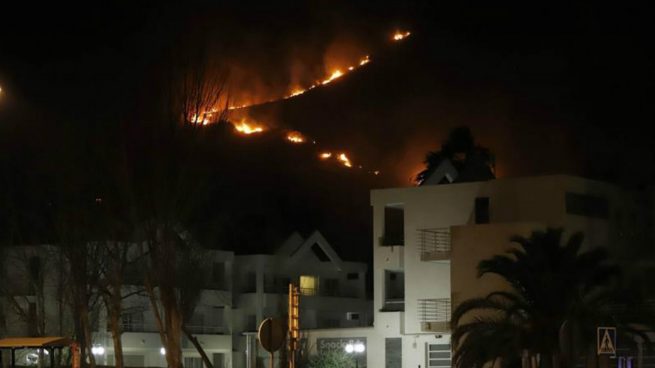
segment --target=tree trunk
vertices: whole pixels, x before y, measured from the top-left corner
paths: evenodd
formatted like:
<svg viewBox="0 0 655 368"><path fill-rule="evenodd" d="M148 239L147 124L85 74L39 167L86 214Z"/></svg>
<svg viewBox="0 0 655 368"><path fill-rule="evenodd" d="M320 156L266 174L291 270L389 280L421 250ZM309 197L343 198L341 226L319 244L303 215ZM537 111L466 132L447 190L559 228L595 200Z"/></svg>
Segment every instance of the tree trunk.
<svg viewBox="0 0 655 368"><path fill-rule="evenodd" d="M91 351L92 345L91 327L90 325L89 312L87 306L84 304L80 304L79 308L79 312L80 326L82 330L82 334L84 348L82 350L88 355L89 365L90 368L95 368L96 366L95 358Z"/></svg>
<svg viewBox="0 0 655 368"><path fill-rule="evenodd" d="M114 363L115 368L123 368L123 358L122 343L121 339L122 331L120 324L120 314L116 312L115 308L108 308L109 312L110 326L112 336L114 351L115 362Z"/></svg>
<svg viewBox="0 0 655 368"><path fill-rule="evenodd" d="M205 365L205 367L210 368L214 368L212 363L208 357L206 353L199 342L197 338L192 335L184 325L182 329L188 339L189 339L196 349L201 356Z"/></svg>
<svg viewBox="0 0 655 368"><path fill-rule="evenodd" d="M176 304L169 306L167 316L168 321L167 336L166 357L170 368L183 368L181 346L182 324L182 320Z"/></svg>

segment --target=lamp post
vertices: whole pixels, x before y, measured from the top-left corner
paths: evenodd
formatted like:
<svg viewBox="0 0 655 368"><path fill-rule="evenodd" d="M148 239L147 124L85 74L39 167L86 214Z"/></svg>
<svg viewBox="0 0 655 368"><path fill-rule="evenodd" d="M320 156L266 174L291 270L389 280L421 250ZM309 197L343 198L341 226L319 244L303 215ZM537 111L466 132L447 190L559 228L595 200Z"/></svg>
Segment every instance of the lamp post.
<svg viewBox="0 0 655 368"><path fill-rule="evenodd" d="M365 351L365 345L362 343L358 341L358 342L346 344L344 349L347 354L355 354L354 357L356 364L356 368L359 368L358 363L358 358L357 356Z"/></svg>

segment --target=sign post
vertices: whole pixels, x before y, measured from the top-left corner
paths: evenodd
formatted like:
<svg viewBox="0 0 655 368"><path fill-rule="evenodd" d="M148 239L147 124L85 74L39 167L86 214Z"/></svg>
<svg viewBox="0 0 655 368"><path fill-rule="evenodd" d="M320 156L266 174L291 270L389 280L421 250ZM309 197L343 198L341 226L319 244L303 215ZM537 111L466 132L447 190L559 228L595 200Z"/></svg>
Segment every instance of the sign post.
<svg viewBox="0 0 655 368"><path fill-rule="evenodd" d="M283 322L279 319L267 318L260 325L258 329L258 337L262 347L270 353L270 368L274 368L274 352L280 349L284 345L286 334L286 329Z"/></svg>

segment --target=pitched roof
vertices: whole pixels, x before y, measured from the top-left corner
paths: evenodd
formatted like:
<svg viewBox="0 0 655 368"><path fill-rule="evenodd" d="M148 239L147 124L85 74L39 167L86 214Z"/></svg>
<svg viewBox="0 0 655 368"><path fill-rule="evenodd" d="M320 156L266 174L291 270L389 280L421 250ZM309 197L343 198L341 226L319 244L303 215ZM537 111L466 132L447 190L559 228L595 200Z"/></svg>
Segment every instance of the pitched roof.
<svg viewBox="0 0 655 368"><path fill-rule="evenodd" d="M343 261L341 259L338 255L330 245L323 235L316 229L290 256L290 262L294 262L300 260L307 252L311 252L314 245L318 245L325 254L338 270L341 270Z"/></svg>
<svg viewBox="0 0 655 368"><path fill-rule="evenodd" d="M48 347L52 347L69 346L74 340L64 337L12 337L8 338L0 339L0 348L29 348Z"/></svg>

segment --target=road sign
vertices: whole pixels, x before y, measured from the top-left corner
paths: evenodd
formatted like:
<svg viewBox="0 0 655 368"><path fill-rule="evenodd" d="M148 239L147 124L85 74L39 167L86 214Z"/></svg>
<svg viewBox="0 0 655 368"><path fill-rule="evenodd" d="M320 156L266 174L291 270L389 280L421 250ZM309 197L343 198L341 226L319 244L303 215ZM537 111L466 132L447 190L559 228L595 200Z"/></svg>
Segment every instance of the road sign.
<svg viewBox="0 0 655 368"><path fill-rule="evenodd" d="M616 327L597 327L597 355L616 355Z"/></svg>
<svg viewBox="0 0 655 368"><path fill-rule="evenodd" d="M272 353L280 349L284 345L286 334L286 328L280 319L268 318L259 325L258 337L262 346L266 350Z"/></svg>

